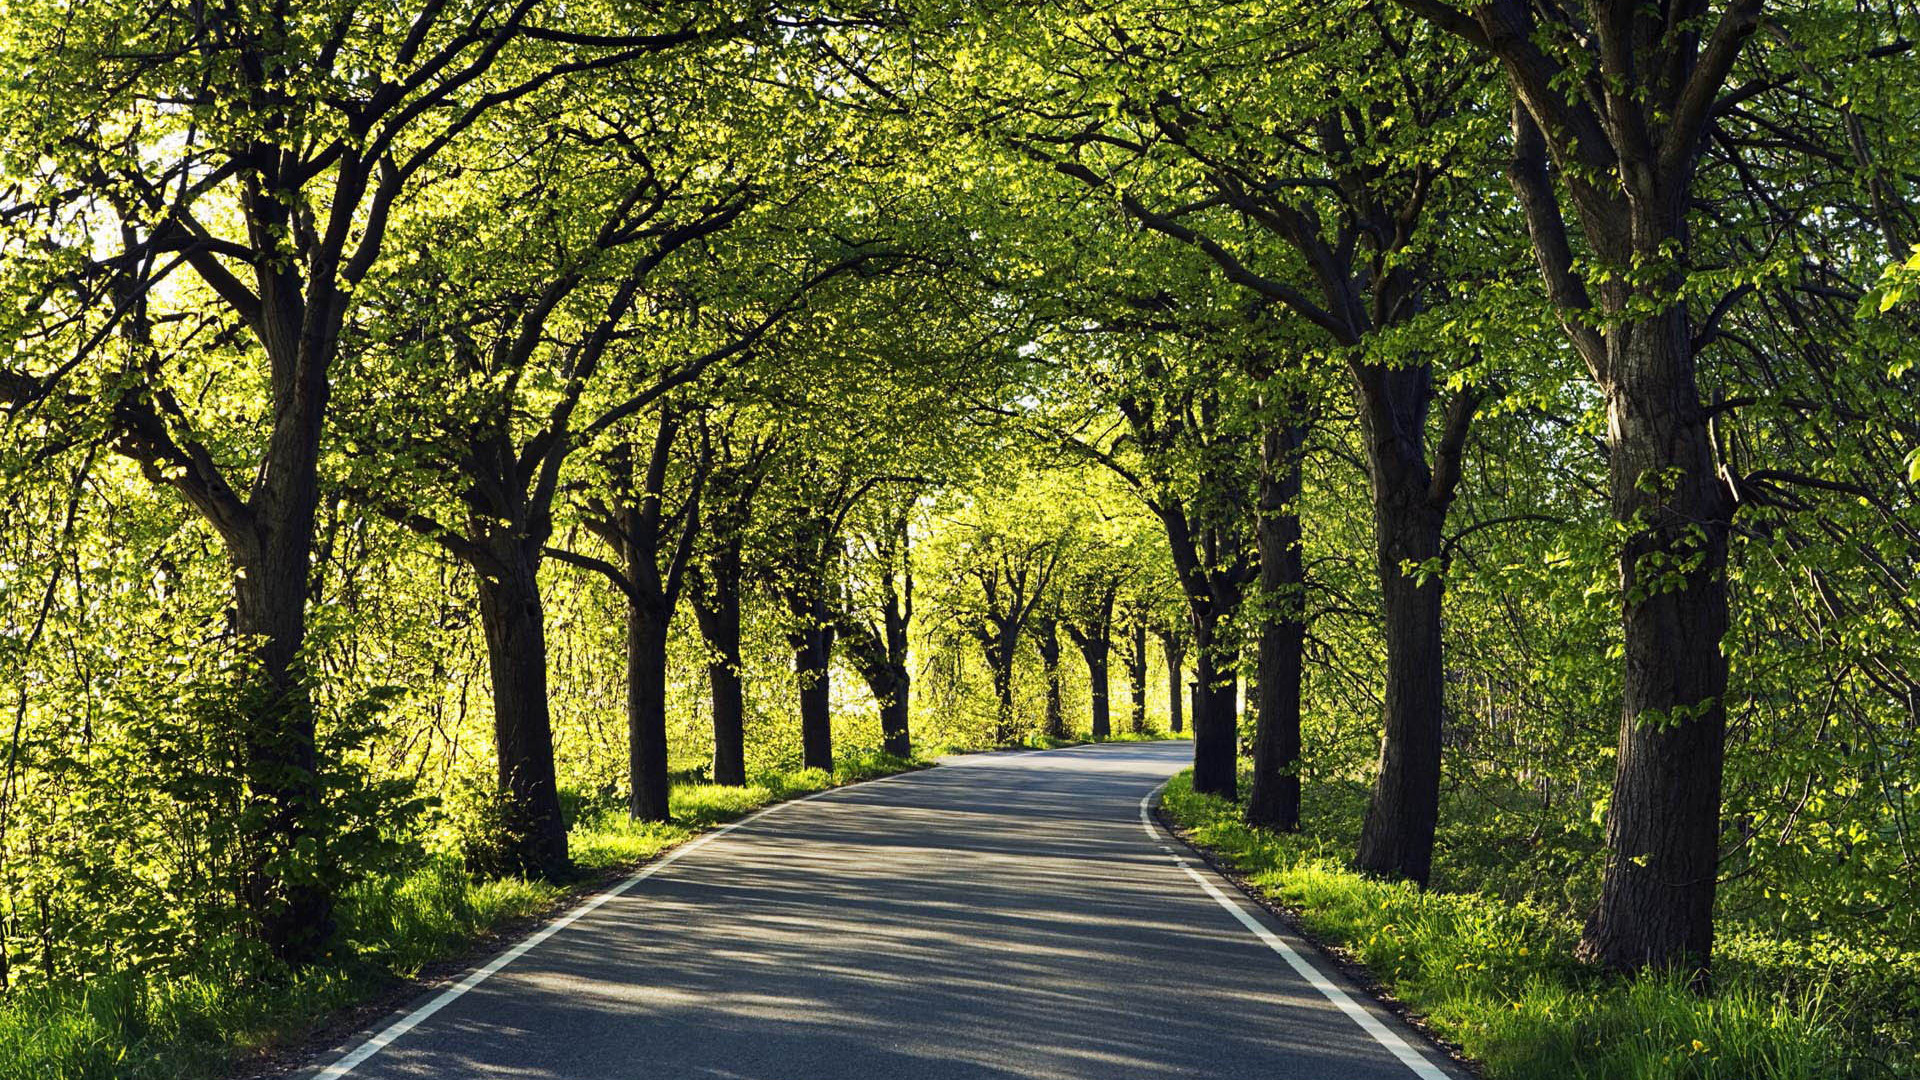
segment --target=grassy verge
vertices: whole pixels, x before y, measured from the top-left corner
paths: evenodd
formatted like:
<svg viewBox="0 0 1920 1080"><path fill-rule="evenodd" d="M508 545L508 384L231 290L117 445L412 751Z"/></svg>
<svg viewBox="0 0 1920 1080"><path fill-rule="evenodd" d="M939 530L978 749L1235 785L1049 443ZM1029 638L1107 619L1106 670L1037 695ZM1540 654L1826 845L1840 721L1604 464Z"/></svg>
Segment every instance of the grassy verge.
<svg viewBox="0 0 1920 1080"><path fill-rule="evenodd" d="M1027 749L1048 750L1097 744L1155 742L1173 740L1190 740L1191 732L1171 733L1163 731L1149 731L1144 733L1120 732L1098 738L1080 735L1058 738L1042 734L1032 734L1013 744L1000 746L968 746L945 744L925 749L925 755L930 758L952 755L999 752Z"/></svg>
<svg viewBox="0 0 1920 1080"><path fill-rule="evenodd" d="M1062 739L1038 734L1029 737L1015 747L1042 750L1060 749L1077 746L1117 743L1139 743L1186 739L1191 738L1187 733L1171 734L1164 732L1149 731L1144 733L1118 732L1100 738L1075 736Z"/></svg>
<svg viewBox="0 0 1920 1080"><path fill-rule="evenodd" d="M839 785L921 767L919 762L876 756L843 762L834 772L803 770L765 775L743 788L682 784L671 791L672 825L635 825L618 813L583 814L570 832L570 847L582 876L572 883L472 879L453 858L437 858L407 874L363 882L343 897L339 913L353 958L296 973L260 973L256 966L209 956L188 973L162 978L130 973L88 980L83 986L16 992L0 1009L0 1080L177 1080L221 1076L262 1051L298 1042L339 1011L379 996L434 962L464 955L494 930L540 914L597 886L613 871L645 861L702 832L779 801Z"/></svg>
<svg viewBox="0 0 1920 1080"><path fill-rule="evenodd" d="M1718 962L1716 994L1703 1000L1670 980L1648 979L1630 982L1600 978L1571 959L1579 927L1568 917L1470 891L1430 891L1368 879L1346 869L1344 845L1250 828L1228 800L1193 794L1188 773L1169 783L1163 804L1168 820L1296 917L1305 930L1368 968L1380 983L1500 1080L1839 1080L1920 1076L1913 1040L1914 1009L1920 1008L1920 958L1808 953L1746 933L1729 935Z"/></svg>

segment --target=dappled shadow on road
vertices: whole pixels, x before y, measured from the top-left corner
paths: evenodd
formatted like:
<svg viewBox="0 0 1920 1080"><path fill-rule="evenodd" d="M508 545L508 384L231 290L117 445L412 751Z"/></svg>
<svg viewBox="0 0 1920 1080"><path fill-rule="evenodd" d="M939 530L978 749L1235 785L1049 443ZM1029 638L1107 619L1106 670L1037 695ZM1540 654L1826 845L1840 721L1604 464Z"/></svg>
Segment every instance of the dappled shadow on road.
<svg viewBox="0 0 1920 1080"><path fill-rule="evenodd" d="M980 760L851 790L780 811L701 850L557 935L363 1066L365 1075L603 1080L614 1077L839 1078L1073 1077L1396 1077L1409 1075L1192 885L1141 830L1136 803L1176 763L1178 748L1145 746Z"/></svg>

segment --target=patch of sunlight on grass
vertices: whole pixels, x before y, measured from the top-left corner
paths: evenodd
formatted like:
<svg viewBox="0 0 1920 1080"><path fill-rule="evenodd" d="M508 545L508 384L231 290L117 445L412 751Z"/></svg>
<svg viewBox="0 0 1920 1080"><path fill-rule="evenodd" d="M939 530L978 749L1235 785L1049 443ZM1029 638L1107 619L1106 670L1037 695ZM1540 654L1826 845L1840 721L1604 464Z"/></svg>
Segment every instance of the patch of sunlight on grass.
<svg viewBox="0 0 1920 1080"><path fill-rule="evenodd" d="M767 772L754 777L744 786L709 784L677 784L669 790L669 812L673 820L668 823L635 822L619 811L600 812L577 822L569 835L570 852L577 866L592 872L641 862L718 825L734 821L781 801L842 785L922 767L926 762L877 754L844 758L832 773L819 769L796 769Z"/></svg>
<svg viewBox="0 0 1920 1080"><path fill-rule="evenodd" d="M1674 979L1650 977L1629 981L1602 977L1572 960L1579 927L1539 910L1473 893L1424 892L1412 885L1369 879L1347 868L1346 853L1310 836L1279 834L1247 826L1232 801L1192 793L1189 773L1170 781L1163 798L1168 818L1244 874L1253 886L1296 913L1308 932L1343 949L1438 1030L1484 1064L1493 1080L1835 1080L1920 1076L1920 1064L1857 1039L1860 1023L1835 1006L1830 988L1816 980L1786 991L1781 980L1745 971L1731 977L1722 968L1715 995L1700 998Z"/></svg>

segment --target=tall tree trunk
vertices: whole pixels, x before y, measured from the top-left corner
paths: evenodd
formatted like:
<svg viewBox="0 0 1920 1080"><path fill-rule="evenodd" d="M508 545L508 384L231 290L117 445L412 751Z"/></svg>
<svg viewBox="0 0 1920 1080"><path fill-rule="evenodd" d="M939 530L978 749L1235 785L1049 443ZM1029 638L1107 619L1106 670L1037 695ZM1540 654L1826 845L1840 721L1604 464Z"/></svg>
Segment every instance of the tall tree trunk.
<svg viewBox="0 0 1920 1080"><path fill-rule="evenodd" d="M842 625L839 637L846 651L877 703L885 753L903 758L911 755L911 742L908 728L911 690L911 677L906 665L906 642L896 638L892 624L898 621L897 616L888 620L889 626L880 630L850 615Z"/></svg>
<svg viewBox="0 0 1920 1080"><path fill-rule="evenodd" d="M1622 326L1608 336L1611 501L1614 519L1632 531L1621 556L1625 678L1618 753L1606 836L1607 860L1600 901L1582 937L1580 955L1618 972L1667 967L1689 973L1704 987L1714 939L1713 910L1717 882L1728 666L1720 644L1729 624L1725 572L1731 500L1717 473L1708 419L1699 401L1684 309L1675 308L1662 317Z"/></svg>
<svg viewBox="0 0 1920 1080"><path fill-rule="evenodd" d="M741 674L741 613L739 548L729 542L710 562L692 593L696 619L711 655L707 667L711 703L714 750L711 776L715 784L738 786L746 784L744 741L745 706Z"/></svg>
<svg viewBox="0 0 1920 1080"><path fill-rule="evenodd" d="M1095 739L1108 738L1111 734L1109 685L1109 665L1110 643L1103 637L1078 643L1089 673L1091 717L1091 737Z"/></svg>
<svg viewBox="0 0 1920 1080"><path fill-rule="evenodd" d="M1760 2L1728 4L1713 31L1712 67L1699 67L1698 39L1666 34L1644 68L1611 86L1605 125L1597 113L1554 109L1551 85L1523 85L1524 68L1508 67L1517 88L1510 173L1549 295L1563 311L1562 325L1607 399L1610 512L1628 537L1621 553L1623 700L1600 901L1583 932L1578 955L1611 970L1667 969L1686 973L1704 990L1710 974L1725 744L1727 664L1720 642L1728 627L1727 544L1735 502L1718 467L1709 414L1701 404L1683 268L1691 264L1687 221L1700 143L1742 43L1760 22ZM1586 280L1575 260L1548 160L1577 161L1610 154L1612 180L1574 193L1573 208L1598 265L1614 272ZM1663 14L1653 11L1601 24L1601 49L1654 39ZM1656 153L1633 136L1649 120L1665 133ZM1629 267L1668 268L1653 278L1622 272ZM1562 115L1584 124L1586 135L1558 122ZM1535 111L1555 118L1544 128ZM1671 143L1688 132L1692 145Z"/></svg>
<svg viewBox="0 0 1920 1080"><path fill-rule="evenodd" d="M996 745L1004 745L1012 741L1015 710L1013 696L1013 666L1014 654L1011 642L1002 637L987 653L996 704L996 720L994 741Z"/></svg>
<svg viewBox="0 0 1920 1080"><path fill-rule="evenodd" d="M886 697L881 701L880 718L884 753L894 757L907 758L913 754L910 727L911 675L905 665L894 665L889 667L891 684Z"/></svg>
<svg viewBox="0 0 1920 1080"><path fill-rule="evenodd" d="M317 769L315 714L299 658L306 628L307 577L312 543L313 508L310 504L267 533L235 578L237 630L253 642L258 669L246 700L245 769L257 823L249 839L253 854L246 871L244 898L257 932L277 956L297 965L318 957L333 934L332 895L325 882L287 877L280 868L311 834L309 822L320 811L323 795Z"/></svg>
<svg viewBox="0 0 1920 1080"><path fill-rule="evenodd" d="M910 566L900 575L898 587L890 574L887 578L886 608L883 614L884 642L890 679L889 693L881 708L881 723L884 753L904 759L913 754L910 732L912 681L909 665L910 651L910 630L913 608L914 581ZM899 520L898 534L902 560L906 559L907 543L907 517L903 514Z"/></svg>
<svg viewBox="0 0 1920 1080"><path fill-rule="evenodd" d="M1430 876L1440 788L1444 686L1441 625L1443 593L1443 528L1461 468L1466 437L1478 400L1470 391L1456 392L1449 406L1442 436L1429 465L1424 434L1433 398L1431 367L1409 364L1392 367L1355 365L1374 507L1376 573L1381 587L1386 653L1386 688L1381 749L1373 792L1357 851L1355 864L1362 872L1426 884Z"/></svg>
<svg viewBox="0 0 1920 1080"><path fill-rule="evenodd" d="M1060 664L1061 652L1057 620L1051 617L1041 620L1037 642L1042 661L1046 690L1045 712L1043 729L1048 738L1065 739L1067 735L1063 706Z"/></svg>
<svg viewBox="0 0 1920 1080"><path fill-rule="evenodd" d="M1184 730L1185 688L1183 684L1184 648L1175 635L1169 634L1162 637L1163 652L1167 671L1169 692L1168 705L1169 732L1180 735Z"/></svg>
<svg viewBox="0 0 1920 1080"><path fill-rule="evenodd" d="M1128 643L1129 649L1126 665L1129 678L1130 702L1130 729L1133 734L1144 734L1147 730L1146 715L1147 663L1146 629L1143 623L1131 627Z"/></svg>
<svg viewBox="0 0 1920 1080"><path fill-rule="evenodd" d="M707 670L711 702L714 745L711 773L713 783L728 786L743 786L746 782L745 743L744 725L745 717L744 689L737 656L731 659L715 658L708 663Z"/></svg>
<svg viewBox="0 0 1920 1080"><path fill-rule="evenodd" d="M634 443L621 443L607 458L617 505L607 514L591 514L589 526L620 551L625 566L616 571L627 605L629 764L629 814L633 821L664 822L670 819L669 753L666 718L666 688L669 632L699 526L698 505L710 459L704 449L695 463L686 499L677 512L667 513L664 500L674 445L681 427L681 414L662 406L651 448L644 458L637 458Z"/></svg>
<svg viewBox="0 0 1920 1080"><path fill-rule="evenodd" d="M832 772L833 767L830 670L833 633L821 604L809 604L801 609L809 614L810 625L790 636L795 658L795 668L799 683L799 698L803 759L803 766Z"/></svg>
<svg viewBox="0 0 1920 1080"><path fill-rule="evenodd" d="M993 741L995 745L1005 745L1012 740L1014 723L1013 672L1019 633L1019 615L989 614L974 629L989 670L996 706L996 714Z"/></svg>
<svg viewBox="0 0 1920 1080"><path fill-rule="evenodd" d="M1284 831L1296 831L1300 823L1301 685L1306 627L1303 620L1302 532L1297 503L1301 487L1300 451L1305 437L1304 428L1273 426L1264 433L1257 527L1261 621L1257 641L1257 713L1252 784L1244 814L1248 823Z"/></svg>
<svg viewBox="0 0 1920 1080"><path fill-rule="evenodd" d="M1194 743L1193 789L1196 793L1216 795L1231 799L1237 798L1238 710L1236 677L1229 666L1221 671L1219 650L1215 642L1217 627L1214 619L1196 620L1195 638L1198 682L1193 719Z"/></svg>
<svg viewBox="0 0 1920 1080"><path fill-rule="evenodd" d="M1195 534L1180 516L1163 514L1176 565L1185 585L1196 665L1196 685L1193 695L1192 722L1194 762L1193 787L1197 793L1237 798L1238 710L1234 661L1240 647L1225 634L1231 616L1240 609L1251 563L1240 553L1228 560L1222 548L1233 543L1230 534L1212 526Z"/></svg>
<svg viewBox="0 0 1920 1080"><path fill-rule="evenodd" d="M627 614L630 817L636 821L663 822L670 820L668 755L665 700L668 633L668 615L629 601Z"/></svg>
<svg viewBox="0 0 1920 1080"><path fill-rule="evenodd" d="M1436 573L1408 573L1404 565L1429 566L1441 555L1443 517L1427 503L1425 482L1398 483L1376 481L1376 570L1381 584L1387 661L1383 732L1375 785L1359 843L1356 865L1362 872L1424 884L1429 880L1440 789L1444 679L1441 645L1442 578Z"/></svg>
<svg viewBox="0 0 1920 1080"><path fill-rule="evenodd" d="M220 535L234 572L235 630L246 639L253 666L240 689L239 749L248 802L244 841L248 854L241 890L251 929L277 957L297 967L322 957L334 931L333 898L338 868L317 865L304 853L324 826L325 792L318 768L315 712L302 660L320 493L319 463L331 394L330 372L348 305L340 271L379 251L385 215L375 210L351 257L346 233L293 235L295 190L307 182L291 154L261 154L258 142L229 158L253 193L236 211L256 247L236 261L201 247L184 255L214 295L209 302L239 312L268 361L264 451L240 473L224 473L204 446L187 434L176 440L174 426L154 403L155 385L135 379L118 389L111 412L115 451L139 462L153 482L174 487ZM154 349L146 293L153 280L148 261L129 258L108 286L123 316L118 332L140 353ZM333 207L363 207L370 174L367 163L347 154L328 174ZM0 403L10 402L9 387L50 395L61 379L0 378ZM251 261L251 286L235 276Z"/></svg>
<svg viewBox="0 0 1920 1080"><path fill-rule="evenodd" d="M542 603L536 577L538 565L512 540L494 546L494 554L506 572L497 578L479 574L480 609L488 650L506 849L500 852L504 871L553 879L569 870L566 831L557 791L548 701L547 660Z"/></svg>
<svg viewBox="0 0 1920 1080"><path fill-rule="evenodd" d="M320 958L333 934L333 875L324 867L319 874L287 873L300 862L296 854L314 835L314 819L323 812L324 792L318 769L316 718L301 655L307 631L306 612L320 496L318 461L330 393L327 371L334 356L343 306L326 287L313 292L326 299L324 314L304 323L296 289L262 306L269 331L260 339L269 355L274 416L257 478L245 503L211 470L189 470L174 483L221 534L234 567L235 630L250 642L256 670L246 690L242 750L252 818L247 839L251 852L242 889L254 931L276 956L296 966ZM129 325L130 337L143 346L151 344L143 306ZM128 443L141 445L139 432L130 429Z"/></svg>

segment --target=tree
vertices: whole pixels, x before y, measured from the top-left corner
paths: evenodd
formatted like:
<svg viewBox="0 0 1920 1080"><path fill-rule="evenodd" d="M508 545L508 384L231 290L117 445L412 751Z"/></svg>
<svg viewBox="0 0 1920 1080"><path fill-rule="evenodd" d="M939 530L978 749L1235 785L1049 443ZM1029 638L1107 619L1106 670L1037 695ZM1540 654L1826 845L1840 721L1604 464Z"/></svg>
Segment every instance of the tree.
<svg viewBox="0 0 1920 1080"><path fill-rule="evenodd" d="M1147 639L1148 630L1144 622L1137 619L1130 619L1126 626L1126 649L1121 663L1127 674L1129 689L1129 732L1135 734L1147 733L1146 705L1148 664Z"/></svg>
<svg viewBox="0 0 1920 1080"><path fill-rule="evenodd" d="M780 472L779 502L767 525L771 535L767 569L771 589L786 610L785 632L798 685L804 767L833 770L831 695L831 669L834 643L843 620L846 553L844 527L848 516L873 489L896 478L885 475L860 476L858 458L790 457Z"/></svg>
<svg viewBox="0 0 1920 1080"><path fill-rule="evenodd" d="M1074 583L1078 598L1072 612L1062 623L1087 667L1090 688L1091 734L1094 739L1108 738L1112 733L1110 714L1110 680L1109 676L1114 612L1119 582L1109 575L1093 574Z"/></svg>
<svg viewBox="0 0 1920 1080"><path fill-rule="evenodd" d="M1370 872L1424 882L1428 878L1439 795L1442 695L1440 551L1446 516L1458 486L1468 430L1484 393L1462 384L1448 401L1439 433L1428 435L1435 400L1434 349L1406 331L1427 322L1451 281L1472 276L1473 270L1448 264L1429 234L1455 212L1448 176L1459 129L1473 130L1477 111L1460 105L1475 92L1470 73L1372 7L1276 12L1286 31L1252 36L1204 8L1187 11L1176 27L1153 13L1120 12L1056 29L1040 11L1037 38L1048 52L1071 47L1087 60L1062 87L1053 62L1016 55L1017 76L1001 100L1003 139L1037 162L1106 195L1144 228L1199 251L1258 305L1280 308L1322 332L1351 370L1375 499L1376 545L1390 672L1374 797L1355 861ZM1311 63L1301 63L1302 37L1320 44ZM1367 36L1343 32L1356 19L1371 25ZM1209 742L1196 716L1196 754Z"/></svg>
<svg viewBox="0 0 1920 1080"><path fill-rule="evenodd" d="M603 457L611 501L589 500L582 522L620 556L618 564L558 547L549 550L556 559L599 572L619 589L627 603L627 670L629 755L629 816L636 821L670 820L666 715L667 646L671 624L691 562L700 523L700 499L713 454L704 430L699 432L677 506L668 503L667 478L687 419L672 403L662 403L651 447L642 458L631 440L615 442Z"/></svg>
<svg viewBox="0 0 1920 1080"><path fill-rule="evenodd" d="M1068 732L1063 705L1060 632L1063 625L1059 607L1057 581L1054 586L1055 595L1044 602L1035 616L1036 647L1042 663L1042 676L1045 682L1045 699L1042 728L1043 735L1052 739L1066 739ZM1096 689L1104 697L1104 686L1096 685Z"/></svg>
<svg viewBox="0 0 1920 1080"><path fill-rule="evenodd" d="M755 498L777 459L779 440L777 430L755 431L754 418L736 412L711 424L712 461L703 498L705 525L700 540L701 548L689 567L692 606L700 632L709 652L707 671L711 698L713 743L712 779L717 784L739 786L746 784L745 727L745 700L742 682L742 601L746 566L745 551L752 523Z"/></svg>
<svg viewBox="0 0 1920 1080"><path fill-rule="evenodd" d="M204 18L157 10L151 22L105 4L24 8L12 14L21 29L44 22L50 33L9 35L9 68L55 71L67 94L9 98L6 127L37 143L42 164L27 202L49 231L75 244L30 306L50 317L49 342L72 347L72 359L39 372L9 371L0 388L12 412L50 401L101 411L114 448L138 462L153 482L176 491L220 535L232 567L237 629L255 643L252 678L258 681L246 733L256 856L246 887L258 934L288 961L312 960L331 934L331 878L292 865L324 798L315 774L315 728L302 654L332 383L345 329L360 308L363 287L386 260L392 213L488 115L574 72L611 67L734 32L687 22L576 42L571 56L557 56L547 10L532 4L487 4L459 12L428 5L396 25L390 11L344 0L321 10L231 9ZM216 351L259 373L258 428L264 436L241 449L209 438L206 415L179 389L197 345L155 335L174 302L212 312L229 327ZM104 361L128 372L111 392L69 392L82 364ZM97 236L118 235L120 251L98 260L80 253ZM80 309L56 302L51 286L65 279L79 287ZM99 350L116 329L129 345L130 365ZM389 61L370 73L357 57L379 50Z"/></svg>
<svg viewBox="0 0 1920 1080"><path fill-rule="evenodd" d="M385 449L383 459L356 463L369 504L475 567L489 648L504 834L497 859L505 868L551 876L567 869L566 840L554 774L540 567L549 554L569 463L579 449L628 441L632 418L714 368L741 363L824 287L885 257L796 227L776 212L811 190L755 184L724 165L728 130L688 103L720 107L715 86L687 83L666 67L646 73L630 66L618 75L618 100L542 146L524 168L489 175L502 190L427 210L408 222L423 254L381 284L413 302L370 330L392 372L369 373L356 404L367 443ZM641 713L630 744L639 751L636 808L649 815L665 812L658 716L648 684L661 657L642 606L636 656L642 683L630 692ZM627 571L595 556L570 551L563 557L627 581ZM431 497L457 506L464 519L457 528L438 517ZM396 470L420 479L403 498ZM558 216L572 228L550 233L541 227ZM404 383L412 375L412 393L374 392ZM640 506L608 509L604 523ZM749 117L764 103L735 103Z"/></svg>
<svg viewBox="0 0 1920 1080"><path fill-rule="evenodd" d="M1159 622L1153 630L1161 643L1169 687L1168 710L1168 730L1177 735L1184 730L1184 713L1183 704L1187 690L1183 683L1183 673L1187 644L1184 630L1177 620Z"/></svg>
<svg viewBox="0 0 1920 1080"><path fill-rule="evenodd" d="M1607 402L1611 510L1626 536L1620 555L1625 677L1602 899L1582 938L1581 955L1615 971L1667 967L1704 977L1712 951L1714 895L1718 878L1728 670L1722 643L1728 627L1727 552L1735 498L1718 460L1711 409L1701 396L1698 353L1745 286L1726 290L1703 312L1687 302L1697 234L1690 222L1703 148L1725 112L1768 86L1766 77L1730 86L1746 42L1760 24L1762 0L1642 8L1620 2L1598 5L1588 20L1510 0L1464 11L1434 0L1400 0L1404 7L1466 43L1502 73L1514 96L1510 174L1548 295L1572 344Z"/></svg>
<svg viewBox="0 0 1920 1080"><path fill-rule="evenodd" d="M1148 656L1148 637L1169 592L1173 590L1164 534L1151 519L1137 513L1130 515L1114 514L1106 524L1118 541L1096 556L1104 561L1110 561L1118 588L1117 603L1108 618L1123 635L1121 661L1129 686L1128 732L1138 735L1147 734Z"/></svg>
<svg viewBox="0 0 1920 1080"><path fill-rule="evenodd" d="M1065 536L1051 530L1013 532L1008 523L983 516L967 525L969 530L959 562L959 573L970 582L973 598L964 623L981 648L991 675L996 703L995 743L1011 741L1015 727L1014 672L1020 641L1046 598L1062 554Z"/></svg>
<svg viewBox="0 0 1920 1080"><path fill-rule="evenodd" d="M859 557L855 562L865 580L849 583L848 604L839 629L841 641L879 706L884 753L903 758L911 756L910 716L912 681L908 663L914 598L910 524L921 493L908 489L885 501L872 528L861 537Z"/></svg>
<svg viewBox="0 0 1920 1080"><path fill-rule="evenodd" d="M1291 832L1300 828L1301 702L1307 630L1299 501L1302 494L1302 463L1307 435L1305 394L1295 392L1278 405L1288 420L1263 426L1256 535L1259 549L1257 664L1257 724L1252 785L1244 814L1249 823Z"/></svg>
<svg viewBox="0 0 1920 1080"><path fill-rule="evenodd" d="M1233 621L1255 570L1249 549L1246 465L1219 387L1192 369L1177 380L1158 358L1147 361L1135 386L1120 397L1119 404L1142 460L1140 472L1127 471L1166 531L1173 564L1189 604L1198 688L1193 709L1195 790L1206 794L1236 795L1238 739L1237 639Z"/></svg>

